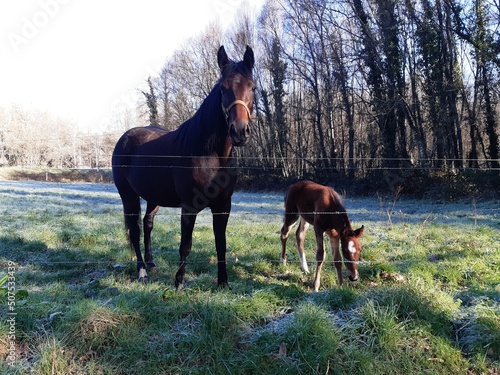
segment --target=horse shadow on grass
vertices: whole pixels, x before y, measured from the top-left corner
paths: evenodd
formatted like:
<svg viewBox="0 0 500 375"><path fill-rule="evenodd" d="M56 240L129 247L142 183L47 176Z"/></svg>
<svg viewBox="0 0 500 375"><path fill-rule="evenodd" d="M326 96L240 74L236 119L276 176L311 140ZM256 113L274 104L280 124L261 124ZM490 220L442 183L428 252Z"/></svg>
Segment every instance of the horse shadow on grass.
<svg viewBox="0 0 500 375"><path fill-rule="evenodd" d="M113 353L114 347L126 341L127 334L121 327L125 324L131 324L128 329L138 332L157 332L149 338L145 335L139 337L145 344L159 348L167 342L166 338L176 334L175 329L183 323L202 324L196 320L188 321L188 316L201 317L197 309L202 305L201 298L219 290L216 283L216 266L212 264L194 267L187 273L191 277L184 292L175 292L173 285L174 270L167 268L154 278L153 282L146 286L134 280L134 265L126 266L117 270L112 267L80 262L88 256L85 252L65 249L49 249L42 241L27 241L15 236L2 236L0 240L0 263L14 261L18 266L19 285L26 284L30 290L27 305L19 308L18 329L22 332L42 331L64 336L79 337L81 344L97 346L90 351L79 353L79 349L68 343L68 348L82 356L88 352L106 354ZM411 321L429 329L433 335L458 345L454 339L453 321L449 315L421 296L402 286L394 291L383 287L352 289L348 287L334 288L317 293L309 293L296 279L279 281L279 267L270 268L273 273L256 279L254 266L242 263L229 265L230 286L234 289L228 292L241 299L263 291L276 296L278 310L286 306L291 307L282 313L277 313L273 321L291 313L300 303L310 300L325 307L329 313L343 319L336 319L336 324L348 324L350 316L362 310L365 302L375 300L378 306L393 306L400 321ZM106 321L109 325L100 337L95 333ZM270 322L269 317L253 323L264 327ZM203 252L198 259L202 260L207 257ZM182 338L183 331L177 335Z"/></svg>
<svg viewBox="0 0 500 375"><path fill-rule="evenodd" d="M57 281L61 281L70 284L81 284L90 281L101 273L109 273L113 271L114 262L112 258L113 250L105 250L91 254L91 250L62 246L50 249L44 241L30 241L13 234L0 236L0 265L14 265L17 281L21 283L42 285ZM65 235L63 230L59 235Z"/></svg>

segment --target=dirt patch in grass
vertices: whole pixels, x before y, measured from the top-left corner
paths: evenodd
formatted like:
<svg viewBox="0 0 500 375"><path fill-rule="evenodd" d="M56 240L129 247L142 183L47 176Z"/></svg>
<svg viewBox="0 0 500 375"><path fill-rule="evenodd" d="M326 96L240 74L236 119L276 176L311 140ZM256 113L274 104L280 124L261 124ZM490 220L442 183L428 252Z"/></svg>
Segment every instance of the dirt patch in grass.
<svg viewBox="0 0 500 375"><path fill-rule="evenodd" d="M74 338L82 340L88 344L93 344L98 347L111 344L121 334L126 333L132 326L136 326L141 320L139 315L118 313L118 312L102 307L100 307L91 312L91 313L77 323L75 327Z"/></svg>

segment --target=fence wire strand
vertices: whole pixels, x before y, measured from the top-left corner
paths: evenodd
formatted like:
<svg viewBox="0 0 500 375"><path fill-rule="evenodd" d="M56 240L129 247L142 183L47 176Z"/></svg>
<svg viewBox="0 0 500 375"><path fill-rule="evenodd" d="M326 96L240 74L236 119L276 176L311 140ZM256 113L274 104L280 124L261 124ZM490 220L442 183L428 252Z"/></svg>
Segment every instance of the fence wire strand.
<svg viewBox="0 0 500 375"><path fill-rule="evenodd" d="M495 162L500 162L500 160L482 159L431 159L414 161L407 158L387 158L385 159L376 159L378 163L386 161L401 163L410 163L406 166L384 167L380 166L364 167L364 170L385 171L432 170L443 170L443 168L424 166L427 164L431 165L437 162L450 163L461 162L465 164L472 162L488 164ZM348 158L324 158L280 157L246 157L234 156L227 159L230 165L217 168L230 170L235 169L243 170L248 169L267 171L271 168L262 165L249 166L245 165L236 166L231 164L236 161L251 162L272 161L276 163L289 162L305 162L326 161L347 163L352 160ZM210 213L214 215L247 216L252 215L262 216L307 215L346 215L346 211L319 212L315 211L307 212L262 211L257 212L253 211L220 212ZM97 260L99 261L72 261L50 262L29 262L33 264L48 266L67 265L96 265L121 266L125 264L136 264L135 261L120 262L111 260L107 261ZM49 215L53 217L66 217L69 212L49 212L50 208L20 213L12 213L3 209L2 216L14 216L22 219L23 215L29 216L38 215ZM163 160L169 159L177 161L185 159L198 159L202 160L206 157L193 156L134 155L133 158L148 158ZM140 165L141 168L166 168L199 169L207 168L206 166L186 165ZM247 265L252 266L260 260L237 260L237 254L232 254L225 263ZM197 216L200 212L162 212L154 216ZM325 259L325 263L355 263L360 265L369 266L378 262L362 261L354 262L346 260L337 261ZM490 168L448 167L448 170L485 170L496 171L500 168ZM219 261L203 260L205 261L187 260L183 264L217 264ZM370 158L353 158L353 162L369 162L374 160ZM169 259L162 261L168 265L179 264L179 260ZM483 208L482 212L499 212L499 208ZM109 208L105 208L107 212L94 212L95 215L109 215ZM299 264L301 261L287 259L287 264ZM119 164L114 166L120 168L130 168L130 165ZM281 260L264 260L273 264L281 263ZM121 209L116 215L124 216ZM0 261L0 265L8 263ZM365 248L374 244L364 245ZM5 192L0 192L0 195L5 195ZM117 197L116 205L120 203ZM88 215L88 210L83 212ZM351 214L356 210L350 210ZM387 213L381 211L381 215ZM277 171L279 168L272 168Z"/></svg>

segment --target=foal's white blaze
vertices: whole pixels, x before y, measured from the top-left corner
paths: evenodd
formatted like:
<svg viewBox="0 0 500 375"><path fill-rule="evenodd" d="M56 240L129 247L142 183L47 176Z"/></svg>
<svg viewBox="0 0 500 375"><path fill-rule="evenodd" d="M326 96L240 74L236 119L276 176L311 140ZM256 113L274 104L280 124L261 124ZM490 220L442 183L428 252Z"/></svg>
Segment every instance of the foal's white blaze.
<svg viewBox="0 0 500 375"><path fill-rule="evenodd" d="M348 248L349 252L354 254L355 252L356 254L356 248L353 241L349 241L348 244Z"/></svg>

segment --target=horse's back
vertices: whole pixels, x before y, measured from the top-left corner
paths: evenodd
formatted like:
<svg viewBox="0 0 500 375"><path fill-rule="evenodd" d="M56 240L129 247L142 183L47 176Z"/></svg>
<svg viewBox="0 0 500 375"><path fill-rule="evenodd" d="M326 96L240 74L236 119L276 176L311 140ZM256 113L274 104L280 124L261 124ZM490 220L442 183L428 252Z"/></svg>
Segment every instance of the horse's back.
<svg viewBox="0 0 500 375"><path fill-rule="evenodd" d="M170 133L163 129L153 126L133 128L125 132L118 141L113 152L112 161L113 180L120 194L131 191L147 200L163 206L178 206L180 203L173 192L173 180L171 174L172 168L168 165L171 159L167 157L169 151L168 139L162 140L160 138Z"/></svg>
<svg viewBox="0 0 500 375"><path fill-rule="evenodd" d="M332 198L336 193L331 188L306 180L292 184L289 188L286 195L285 202L301 211L305 211L308 209L314 209L316 204L319 204L323 206L328 206Z"/></svg>
<svg viewBox="0 0 500 375"><path fill-rule="evenodd" d="M156 139L166 134L168 132L161 128L153 126L146 127L137 127L127 130L118 140L113 153L113 161L116 160L123 159L135 154L138 148L144 144ZM114 161L113 166L115 165Z"/></svg>
<svg viewBox="0 0 500 375"><path fill-rule="evenodd" d="M285 212L298 212L308 223L313 224L319 220L328 221L329 215L315 215L315 213L320 213L341 212L345 211L340 197L332 188L307 180L298 182L290 186L287 192L285 202Z"/></svg>

